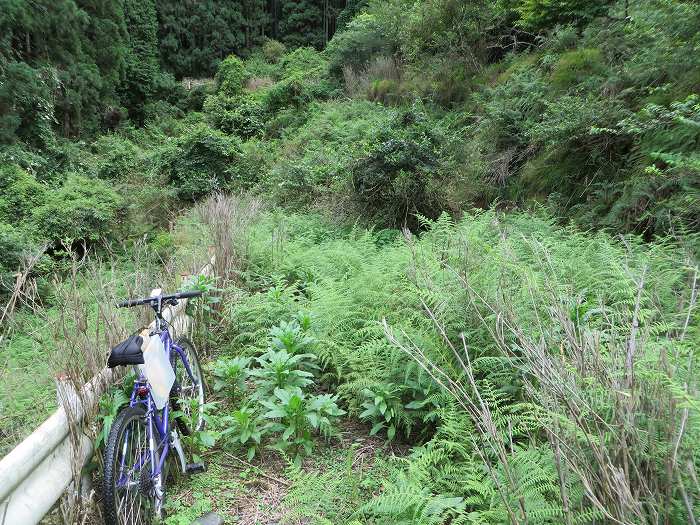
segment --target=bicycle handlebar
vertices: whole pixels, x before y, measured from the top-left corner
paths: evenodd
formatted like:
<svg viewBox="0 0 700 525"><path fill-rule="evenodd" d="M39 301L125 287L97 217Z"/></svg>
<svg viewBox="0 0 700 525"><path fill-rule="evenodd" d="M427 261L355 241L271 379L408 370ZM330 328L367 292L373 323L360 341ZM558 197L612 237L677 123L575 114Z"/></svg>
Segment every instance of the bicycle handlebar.
<svg viewBox="0 0 700 525"><path fill-rule="evenodd" d="M163 295L139 299L131 299L123 301L117 304L117 307L121 308L126 307L131 307L141 305L153 305L161 301L162 304L172 300L182 299L186 299L200 296L204 293L200 291L182 291L184 292L179 292L169 295Z"/></svg>

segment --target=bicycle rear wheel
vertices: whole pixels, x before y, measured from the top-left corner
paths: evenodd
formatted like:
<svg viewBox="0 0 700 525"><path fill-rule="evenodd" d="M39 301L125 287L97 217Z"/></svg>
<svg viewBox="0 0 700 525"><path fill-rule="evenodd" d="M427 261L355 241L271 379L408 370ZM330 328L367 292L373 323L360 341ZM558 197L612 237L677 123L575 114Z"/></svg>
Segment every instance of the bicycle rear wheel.
<svg viewBox="0 0 700 525"><path fill-rule="evenodd" d="M118 415L111 428L104 455L104 492L103 497L104 519L106 525L144 525L154 523L158 507L151 480L151 460L147 427L144 408L140 406L126 408Z"/></svg>
<svg viewBox="0 0 700 525"><path fill-rule="evenodd" d="M171 396L173 408L182 414L176 418L177 427L183 435L187 436L194 432L202 430L205 426L204 413L204 405L206 401L206 385L199 357L193 343L186 338L180 338L175 342L182 349L192 373L192 379L180 359L175 368L177 389Z"/></svg>

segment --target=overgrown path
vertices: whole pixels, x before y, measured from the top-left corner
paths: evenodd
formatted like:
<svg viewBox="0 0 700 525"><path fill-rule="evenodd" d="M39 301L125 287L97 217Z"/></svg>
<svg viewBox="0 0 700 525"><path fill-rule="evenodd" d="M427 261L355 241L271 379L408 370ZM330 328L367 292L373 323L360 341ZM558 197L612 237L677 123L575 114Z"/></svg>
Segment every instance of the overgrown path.
<svg viewBox="0 0 700 525"><path fill-rule="evenodd" d="M345 513L352 513L353 507L379 493L388 471L409 453L409 447L404 444L392 444L380 437L369 435L370 427L359 422L347 420L340 425L338 435L330 441L320 443L312 456L305 458L300 466L272 451L267 451L250 462L239 454L223 451L206 454L207 472L181 481L169 496L169 506L172 513L167 523L189 525L190 521L212 510L227 523L245 525L276 525L280 523L309 523L312 518L321 518L329 510L328 506L344 507Z"/></svg>
<svg viewBox="0 0 700 525"><path fill-rule="evenodd" d="M210 472L181 486L171 500L170 525L184 523L211 509L221 512L230 523L358 524L521 523L544 525L605 522L610 515L623 522L637 522L632 508L643 508L635 493L662 503L671 521L681 522L691 510L683 497L695 479L684 469L693 461L692 442L700 433L693 417L694 343L700 337L697 304L700 271L694 253L683 240L671 239L651 245L633 237L621 239L562 226L550 217L525 213L475 212L456 222L445 214L415 234L340 225L318 215L277 212L247 213L245 202L235 199L210 205L199 216L215 245L235 247L217 259L231 276L226 286L210 283L223 299L211 308L213 325L198 336L211 357L209 371L215 396L208 429L191 443L210 463ZM620 506L621 490L632 499ZM649 468L650 457L664 468ZM606 481L611 470L620 476Z"/></svg>

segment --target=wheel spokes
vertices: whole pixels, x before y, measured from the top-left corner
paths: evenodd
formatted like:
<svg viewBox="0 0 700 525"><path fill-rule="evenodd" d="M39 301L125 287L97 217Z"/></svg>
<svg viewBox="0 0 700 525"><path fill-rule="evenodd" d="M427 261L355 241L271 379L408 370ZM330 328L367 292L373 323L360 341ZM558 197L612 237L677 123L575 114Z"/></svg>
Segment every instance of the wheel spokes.
<svg viewBox="0 0 700 525"><path fill-rule="evenodd" d="M124 434L124 442L120 449L121 455L118 459L120 466L120 473L118 478L115 482L115 489L117 518L120 525L140 525L150 523L153 504L150 500L152 496L144 494L141 479L143 469L150 469L150 459L147 436L142 420L133 420Z"/></svg>

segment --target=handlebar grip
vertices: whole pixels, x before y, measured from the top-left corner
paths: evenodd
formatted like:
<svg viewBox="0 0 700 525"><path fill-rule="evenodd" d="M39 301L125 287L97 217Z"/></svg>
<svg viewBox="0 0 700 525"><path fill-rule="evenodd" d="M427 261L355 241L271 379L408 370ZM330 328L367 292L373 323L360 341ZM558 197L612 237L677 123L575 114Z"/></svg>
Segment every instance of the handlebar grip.
<svg viewBox="0 0 700 525"><path fill-rule="evenodd" d="M136 305L139 304L139 300L132 300L134 299L130 300L123 301L117 304L117 308L131 307Z"/></svg>
<svg viewBox="0 0 700 525"><path fill-rule="evenodd" d="M204 293L200 291L185 291L183 292L179 292L175 294L178 299L185 299L190 298L197 297L201 296Z"/></svg>

